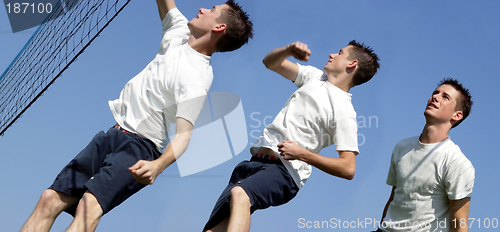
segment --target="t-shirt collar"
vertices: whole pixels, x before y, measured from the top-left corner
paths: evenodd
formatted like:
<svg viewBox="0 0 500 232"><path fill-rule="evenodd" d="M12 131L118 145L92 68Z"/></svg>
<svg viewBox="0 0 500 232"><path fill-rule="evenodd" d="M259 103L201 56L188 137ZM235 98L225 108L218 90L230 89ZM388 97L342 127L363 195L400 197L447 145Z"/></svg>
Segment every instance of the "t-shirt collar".
<svg viewBox="0 0 500 232"><path fill-rule="evenodd" d="M450 137L449 137L444 140L440 142L436 143L422 143L419 138L417 139L418 141L419 148L424 149L432 149L436 147L437 145L446 143L446 142L450 140Z"/></svg>
<svg viewBox="0 0 500 232"><path fill-rule="evenodd" d="M207 60L208 61L210 61L211 57L212 56L208 56L204 54L200 53L192 48L187 42L186 44L185 44L187 48L186 50L194 55L195 55Z"/></svg>

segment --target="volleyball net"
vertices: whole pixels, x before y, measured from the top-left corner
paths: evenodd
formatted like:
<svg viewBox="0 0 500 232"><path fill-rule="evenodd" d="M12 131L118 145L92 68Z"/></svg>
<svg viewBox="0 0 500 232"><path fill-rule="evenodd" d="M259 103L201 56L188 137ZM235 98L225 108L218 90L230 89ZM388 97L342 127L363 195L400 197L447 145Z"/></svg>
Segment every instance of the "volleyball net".
<svg viewBox="0 0 500 232"><path fill-rule="evenodd" d="M0 137L20 117L77 58L123 9L131 0L60 0L54 8L52 12L39 27L14 60L0 77Z"/></svg>

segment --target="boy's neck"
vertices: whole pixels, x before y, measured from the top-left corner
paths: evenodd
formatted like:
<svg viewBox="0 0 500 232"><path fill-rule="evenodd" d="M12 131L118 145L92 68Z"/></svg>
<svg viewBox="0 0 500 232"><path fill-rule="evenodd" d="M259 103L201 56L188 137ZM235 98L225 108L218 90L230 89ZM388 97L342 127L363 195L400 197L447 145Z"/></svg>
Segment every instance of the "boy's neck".
<svg viewBox="0 0 500 232"><path fill-rule="evenodd" d="M190 35L189 39L188 44L192 49L202 54L209 56L216 52L215 48L215 44L214 40L211 39L209 35L205 35L201 37L196 38L195 36L191 35Z"/></svg>
<svg viewBox="0 0 500 232"><path fill-rule="evenodd" d="M419 138L420 142L425 144L438 143L443 141L449 138L449 131L451 128L449 125L445 124L426 124Z"/></svg>
<svg viewBox="0 0 500 232"><path fill-rule="evenodd" d="M345 92L349 92L352 87L351 82L351 78L348 76L342 75L336 76L328 74L327 73L328 78L328 82L337 87Z"/></svg>

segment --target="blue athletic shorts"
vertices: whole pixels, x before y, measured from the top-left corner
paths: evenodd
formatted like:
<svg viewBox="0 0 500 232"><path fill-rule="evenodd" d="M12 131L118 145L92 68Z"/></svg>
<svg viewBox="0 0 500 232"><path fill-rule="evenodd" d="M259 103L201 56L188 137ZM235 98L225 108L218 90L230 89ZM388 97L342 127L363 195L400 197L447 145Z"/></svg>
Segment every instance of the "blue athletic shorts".
<svg viewBox="0 0 500 232"><path fill-rule="evenodd" d="M66 194L80 198L88 190L95 196L102 208L104 214L120 204L132 195L141 189L146 186L138 182L134 179L128 168L133 165L139 160L152 160L156 159L161 155L153 143L148 140L133 134L125 133L119 129L111 128L106 134L102 131L96 134L89 144L73 159L68 163L58 175L53 183L49 188ZM68 213L74 216L78 202L64 210Z"/></svg>
<svg viewBox="0 0 500 232"><path fill-rule="evenodd" d="M228 185L222 193L215 205L211 215L203 230L204 231L211 229L230 215L230 210L229 205L231 194L231 189L237 186L242 187L250 199L251 205L250 209L252 214L255 210L264 209L273 206L278 206L286 203L295 197L299 190L290 174L284 166L281 161L277 161L255 157L252 157L250 161L243 161L236 166L233 172Z"/></svg>

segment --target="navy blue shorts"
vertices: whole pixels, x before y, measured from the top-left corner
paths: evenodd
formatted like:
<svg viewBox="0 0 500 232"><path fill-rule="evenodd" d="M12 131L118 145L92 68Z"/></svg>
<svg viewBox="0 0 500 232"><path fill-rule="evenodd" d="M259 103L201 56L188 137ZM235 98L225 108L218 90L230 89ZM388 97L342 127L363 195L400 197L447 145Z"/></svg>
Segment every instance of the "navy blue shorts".
<svg viewBox="0 0 500 232"><path fill-rule="evenodd" d="M156 149L155 145L148 140L132 134L128 134L114 128L110 128L106 134L102 131L95 135L91 142L73 159L68 163L58 175L53 183L49 188L66 194L81 198L87 189L95 196L102 208L104 214L120 204L132 195L147 186L136 181L133 177L128 168L140 160L153 160L158 158L161 154ZM64 210L68 213L74 216L77 203Z"/></svg>
<svg viewBox="0 0 500 232"><path fill-rule="evenodd" d="M222 193L215 205L211 215L203 230L204 231L211 229L230 215L230 210L229 205L231 194L231 189L237 186L242 187L250 199L251 205L250 209L252 214L255 210L264 209L273 206L278 206L286 203L295 197L299 190L290 174L280 160L276 161L254 157L249 161L243 161L236 166L233 172L228 185Z"/></svg>

